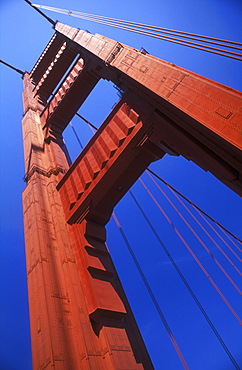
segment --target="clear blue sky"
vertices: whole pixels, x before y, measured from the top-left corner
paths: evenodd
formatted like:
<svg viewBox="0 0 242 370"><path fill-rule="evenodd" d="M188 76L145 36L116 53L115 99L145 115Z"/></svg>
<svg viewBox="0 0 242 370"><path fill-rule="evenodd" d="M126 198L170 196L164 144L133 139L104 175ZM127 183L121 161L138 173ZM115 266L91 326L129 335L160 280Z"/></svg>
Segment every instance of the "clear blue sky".
<svg viewBox="0 0 242 370"><path fill-rule="evenodd" d="M22 83L20 75L1 64L0 69L1 98L0 153L0 204L1 208L0 271L0 370L31 370L31 364L22 216L21 193L25 185L22 179L24 174L21 131L22 103L21 99ZM116 212L150 283L160 305L176 337L191 370L229 370L234 368L173 269L145 224L128 193L116 208ZM190 0L112 1L41 0L41 4L134 21L242 42L242 4L240 0L212 0L194 1ZM237 61L119 30L50 12L46 12L52 19L95 33L99 33L136 48L144 47L149 53L238 90L242 88L242 62ZM112 220L108 226L108 245L156 369L178 370L182 367L146 291L115 225ZM241 199L212 176L184 159L167 156L150 167L226 227L241 237ZM235 359L242 366L241 342L242 338L238 323L184 248L174 236L160 214L149 201L141 186L138 182L132 190L146 208L161 237L194 290ZM50 24L22 0L0 0L1 20L1 59L25 71L29 72L53 34ZM100 125L118 97L111 84L103 81L80 110L81 114L96 125ZM189 237L189 241L224 294L236 311L242 316L238 293L224 277L207 254ZM73 123L83 142L87 142L92 132L76 117ZM66 141L74 159L79 150L71 130L67 128ZM236 282L239 285L238 275L213 248L213 252ZM174 223L181 227L180 221L175 218ZM144 174L144 181L150 182ZM165 201L157 195L166 207Z"/></svg>

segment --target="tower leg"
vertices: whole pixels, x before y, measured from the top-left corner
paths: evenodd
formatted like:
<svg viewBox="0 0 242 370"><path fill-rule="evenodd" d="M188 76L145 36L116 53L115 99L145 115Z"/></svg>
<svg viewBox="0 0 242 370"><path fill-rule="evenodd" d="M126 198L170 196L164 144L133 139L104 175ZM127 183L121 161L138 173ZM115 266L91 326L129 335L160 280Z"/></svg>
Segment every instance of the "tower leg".
<svg viewBox="0 0 242 370"><path fill-rule="evenodd" d="M65 147L61 135L53 130L45 138L40 121L40 109L32 93L33 87L27 74L25 75L24 105L23 131L27 187L23 193L24 228L25 236L32 349L34 370L54 369L58 370L101 369L153 369L152 365L123 291L105 244L106 235L104 226L85 220L80 224L69 226L65 220L62 204L56 186L69 166Z"/></svg>

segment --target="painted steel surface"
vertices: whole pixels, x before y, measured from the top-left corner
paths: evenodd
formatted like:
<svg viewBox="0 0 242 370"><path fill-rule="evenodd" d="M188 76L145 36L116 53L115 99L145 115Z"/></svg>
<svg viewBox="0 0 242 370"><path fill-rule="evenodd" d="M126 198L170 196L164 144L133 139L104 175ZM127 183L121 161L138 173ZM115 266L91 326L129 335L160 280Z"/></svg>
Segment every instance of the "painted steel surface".
<svg viewBox="0 0 242 370"><path fill-rule="evenodd" d="M109 221L113 208L151 162L159 159L166 155L182 155L216 176L235 191L241 194L241 93L147 54L99 35L95 35L58 23L55 33L29 75L25 73L23 98L24 106L23 133L27 187L23 193L24 220L33 360L33 369L153 369L152 365L114 267L105 243L106 237L105 225ZM113 81L122 92L122 98L72 165L62 137L63 130L101 78Z"/></svg>

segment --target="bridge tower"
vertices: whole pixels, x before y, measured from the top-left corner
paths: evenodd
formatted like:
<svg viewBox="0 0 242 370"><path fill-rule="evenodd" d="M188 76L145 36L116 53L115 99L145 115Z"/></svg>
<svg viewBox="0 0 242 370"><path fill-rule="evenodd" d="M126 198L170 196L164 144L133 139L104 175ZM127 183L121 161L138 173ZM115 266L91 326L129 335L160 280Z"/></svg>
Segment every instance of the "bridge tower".
<svg viewBox="0 0 242 370"><path fill-rule="evenodd" d="M227 87L105 37L88 33L57 22L54 27L55 33L30 73L24 76L23 102L24 106L23 133L26 175L25 180L27 185L23 193L24 222L33 361L33 369L153 369L152 364L124 293L107 248L105 227L111 216L113 208L152 161L160 159L167 153L171 155L182 155L216 176L236 192L242 194L241 171L241 94ZM111 80L120 90L123 96L72 165L62 135L67 125L100 79Z"/></svg>

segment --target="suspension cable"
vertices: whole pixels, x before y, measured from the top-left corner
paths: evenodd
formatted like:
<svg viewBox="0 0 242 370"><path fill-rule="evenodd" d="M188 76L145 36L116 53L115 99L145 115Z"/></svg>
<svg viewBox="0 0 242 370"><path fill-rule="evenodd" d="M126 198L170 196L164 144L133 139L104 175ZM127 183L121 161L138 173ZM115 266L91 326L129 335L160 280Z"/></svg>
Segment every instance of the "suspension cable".
<svg viewBox="0 0 242 370"><path fill-rule="evenodd" d="M167 41L175 42L176 43L187 46L195 45L198 46L204 46L208 49L215 50L231 54L233 55L242 56L242 54L233 52L223 49L216 48L209 46L180 39L179 38L171 37L162 34L166 32L162 32L156 33L157 32L148 31L143 28L137 26L135 27L130 26L126 25L122 25L122 23L113 22L100 19L101 18L96 18L79 14L73 14L75 13L71 11L65 12L63 10L62 14L65 14L72 15L79 18L97 23L98 23L125 30L149 36ZM197 39L201 41L212 44L219 45L235 49L242 50L242 48L229 45L220 44L215 42L207 41ZM180 36L175 34L177 36L181 38L182 37ZM208 51L210 50L200 49L203 50ZM191 38L196 40L198 40L195 38ZM185 36L181 36L183 37L187 37Z"/></svg>
<svg viewBox="0 0 242 370"><path fill-rule="evenodd" d="M233 280L225 270L206 245L193 228L177 208L171 200L151 175L147 172L148 175L152 180L158 188L160 191L170 204L190 230L200 243L210 256L220 269L227 278L239 293L240 294L242 294L241 290L239 288ZM219 249L219 250L223 251L222 250L210 235L203 227L193 214L186 208L187 210L196 221L199 225L206 233ZM184 207L186 207L178 197L176 198L182 203ZM242 273L238 270L240 274Z"/></svg>
<svg viewBox="0 0 242 370"><path fill-rule="evenodd" d="M168 222L172 227L177 235L199 266L205 275L218 293L222 299L239 323L242 324L242 321L236 312L223 294L222 292L204 267L198 258L192 250L189 245L183 237L179 231L172 222L171 220L163 209L158 202L154 196L150 191L141 178L139 178L139 180L152 199L164 216Z"/></svg>
<svg viewBox="0 0 242 370"><path fill-rule="evenodd" d="M237 42L204 36L160 27L152 26L145 24L117 19L113 18L95 15L81 12L73 11L52 7L35 4L32 4L36 7L56 12L63 14L72 16L117 28L152 37L182 45L224 56L238 60L242 60L242 54L237 53L222 49L198 43L191 42L186 40L182 40L181 37L184 37L190 39L197 40L201 42L223 46L235 49L242 50L240 47L242 44ZM170 34L178 37L169 37L164 34ZM215 41L220 41L219 43Z"/></svg>
<svg viewBox="0 0 242 370"><path fill-rule="evenodd" d="M89 125L91 127L97 131L99 129L94 125L81 115L77 112L76 111L76 115Z"/></svg>
<svg viewBox="0 0 242 370"><path fill-rule="evenodd" d="M77 133L72 123L73 122L69 122L70 126L71 126L75 136L82 150L83 150L83 146Z"/></svg>
<svg viewBox="0 0 242 370"><path fill-rule="evenodd" d="M129 27L134 24L134 28L147 30L152 31L156 31L162 34L174 35L175 36L204 42L212 44L235 49L242 50L241 46L232 46L235 45L242 45L242 43L239 43L227 40L209 37L201 35L184 32L179 31L145 24L129 21L122 20L108 17L100 16L95 15L81 12L76 12L68 11L68 15L75 13L82 16L94 21L99 20L105 21L110 24L123 24ZM225 43L233 44L231 45L225 45ZM219 40L221 42L215 42ZM214 40L216 41L209 41Z"/></svg>
<svg viewBox="0 0 242 370"><path fill-rule="evenodd" d="M183 282L211 328L220 343L230 359L236 369L236 370L240 370L239 366L217 330L206 312L192 289L166 247L142 208L130 189L129 193L138 207L145 219L158 241L164 251ZM114 212L112 215L117 226L129 251L134 262L147 289L159 315L166 329L174 347L179 357L183 364L183 366L187 366L187 365L171 331L167 322L158 303L152 290L144 274L138 261L126 236ZM78 117L85 121L91 128L98 129L81 115L76 113ZM147 170L152 173L154 171ZM203 213L203 210L198 209ZM180 195L186 199L182 194ZM172 225L174 229L174 225L172 224ZM161 179L163 182L165 181ZM167 184L171 187L167 182ZM198 207L194 208L197 209Z"/></svg>
<svg viewBox="0 0 242 370"><path fill-rule="evenodd" d="M242 260L237 254L224 239L220 234L210 223L203 215L201 212L194 207L193 207L200 216L209 226L220 239L234 255L239 261L240 262L242 262ZM234 243L237 248L241 251L239 247ZM224 230L223 231L220 227L221 232L225 233ZM233 240L229 238L230 241L233 242ZM229 236L226 234L225 234L225 235Z"/></svg>
<svg viewBox="0 0 242 370"><path fill-rule="evenodd" d="M215 50L231 54L233 55L242 56L240 53L231 52L227 50L213 47L197 43L192 42L190 41L182 40L181 37L187 37L185 36L180 36L172 33L168 33L176 36L178 37L173 37L162 35L168 32L159 32L159 33L143 29L140 27L133 27L125 25L122 26L122 24L112 22L100 20L93 18L85 16L76 16L79 18L86 20L91 21L102 24L111 26L112 27L118 28L133 32L142 34L144 35L162 39L163 40L169 41L173 40L178 41L183 41L182 45L189 46L188 44L193 45L200 46L204 46L208 49ZM240 47L235 47L231 45L226 45L219 43L209 41L201 40L194 38L189 37L189 39L197 40L200 41L212 44L223 46L235 49L242 50L242 48ZM181 38L176 38L179 37ZM200 49L203 50L205 49ZM208 51L210 50L205 50Z"/></svg>
<svg viewBox="0 0 242 370"><path fill-rule="evenodd" d="M174 195L188 212L194 219L206 234L213 242L220 251L235 269L240 275L242 275L241 271L235 265L227 255L218 244L211 236L207 231L201 224L198 220L188 208L181 200L172 189L170 189L171 191ZM203 215L198 210L193 207L200 215L203 219L210 227L216 234L224 243L225 245L229 247L229 248L234 254L238 259L241 263L242 262L242 258L241 260L234 251L229 246L226 242L221 236L213 227Z"/></svg>
<svg viewBox="0 0 242 370"><path fill-rule="evenodd" d="M229 234L240 243L242 244L242 240L241 240L231 232L223 226L199 207L194 203L191 201L162 178L157 174L155 172L148 168L147 171L149 172L175 192L177 194L185 200L190 204L198 211L199 211L209 219L215 224L222 230L228 234ZM85 118L81 115L78 113L75 114L90 126L90 127L94 128L97 132L98 128ZM236 255L239 260L241 259ZM238 248L239 247L235 244L236 247Z"/></svg>
<svg viewBox="0 0 242 370"><path fill-rule="evenodd" d="M123 26L110 22L94 20L93 18L85 17L79 17L78 15L78 18L102 24L132 32L159 39L166 41L168 41L185 46L194 48L200 50L209 52L223 56L224 56L239 60L242 60L242 59L238 57L242 57L242 54L234 52L229 51L224 49L217 48L210 46L180 39L178 38L162 35L158 33L153 32L149 31L143 31L133 27ZM234 55L239 56L237 57L233 57L232 55ZM238 48L235 49L242 49L238 47ZM226 46L228 45L224 45L222 46ZM231 54L231 55L227 55L227 54ZM214 50L216 51L211 51Z"/></svg>
<svg viewBox="0 0 242 370"><path fill-rule="evenodd" d="M26 72L23 71L17 68L6 62L2 60L0 60L0 64L1 63L14 70L23 76L24 76Z"/></svg>
<svg viewBox="0 0 242 370"><path fill-rule="evenodd" d="M241 240L231 232L223 226L199 207L194 203L191 201L162 178L157 174L155 172L148 168L147 171L149 172L175 192L177 194L185 200L190 204L198 211L202 213L204 215L214 223L222 230L228 234L229 234L240 243L242 244L242 240ZM90 127L94 128L97 132L98 128L85 118L81 115L78 113L75 114L90 126ZM240 261L241 261L239 257L237 255L233 250L231 250L236 256ZM241 251L236 244L234 245Z"/></svg>
<svg viewBox="0 0 242 370"><path fill-rule="evenodd" d="M46 19L54 26L55 26L56 22L52 20L52 19L48 17L42 12L33 5L35 4L33 4L28 0L23 0L26 2L32 7L40 14Z"/></svg>
<svg viewBox="0 0 242 370"><path fill-rule="evenodd" d="M113 216L115 222L130 253L138 271L147 290L156 309L160 317L165 328L172 343L183 366L183 368L189 370L189 368L181 351L174 336L170 327L166 319L154 294L146 277L145 276L143 271L137 259L131 246L117 217L113 211L112 217Z"/></svg>
<svg viewBox="0 0 242 370"><path fill-rule="evenodd" d="M224 234L225 236L226 234L226 236L235 246L240 252L242 252L242 248L241 250L236 244L233 239L232 240L228 234L227 234L223 228L222 229L220 225L219 227Z"/></svg>
<svg viewBox="0 0 242 370"><path fill-rule="evenodd" d="M214 40L219 41L225 43L229 43L237 45L242 45L242 43L237 42L223 39L206 36L187 32L170 29L162 27L149 25L141 23L129 21L102 16L81 12L62 9L53 7L34 4L31 5L33 6L52 11L56 11L63 12L63 14L65 14L72 15L72 14L85 16L92 17L95 19L101 19L114 22L127 24L130 25L130 24L144 28L155 30L172 32L176 34L180 34L190 36L188 37L193 36L205 39Z"/></svg>
<svg viewBox="0 0 242 370"><path fill-rule="evenodd" d="M213 218L210 216L194 203L173 187L167 182L160 177L160 176L150 169L147 169L147 172L148 171L157 178L165 184L171 189L185 200L204 215L208 218L214 223L222 229L227 233L229 234L240 243L242 244L242 240L241 240L227 229L218 222Z"/></svg>
<svg viewBox="0 0 242 370"><path fill-rule="evenodd" d="M194 292L183 274L173 258L169 252L169 251L163 242L143 209L134 195L132 191L129 191L129 193L138 208L155 236L166 255L170 261L192 297L212 330L215 335L225 351L236 369L239 370L240 368L237 363L227 346L221 337L219 333L211 320Z"/></svg>

